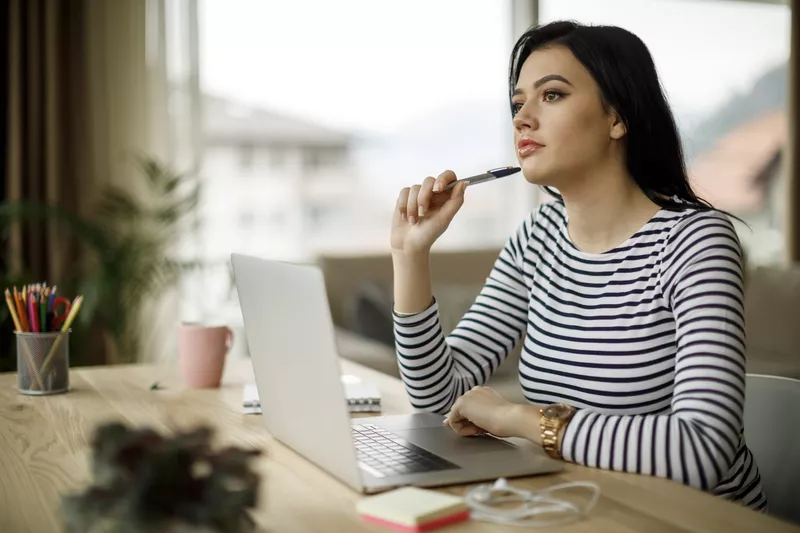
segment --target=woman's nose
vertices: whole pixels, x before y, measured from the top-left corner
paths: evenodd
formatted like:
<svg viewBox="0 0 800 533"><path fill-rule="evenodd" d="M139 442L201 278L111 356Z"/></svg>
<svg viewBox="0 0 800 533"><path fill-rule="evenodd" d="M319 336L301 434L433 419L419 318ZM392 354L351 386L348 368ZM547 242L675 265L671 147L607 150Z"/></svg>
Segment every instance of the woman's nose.
<svg viewBox="0 0 800 533"><path fill-rule="evenodd" d="M523 106L513 119L513 124L516 130L519 132L538 128L538 119L526 108L530 106Z"/></svg>

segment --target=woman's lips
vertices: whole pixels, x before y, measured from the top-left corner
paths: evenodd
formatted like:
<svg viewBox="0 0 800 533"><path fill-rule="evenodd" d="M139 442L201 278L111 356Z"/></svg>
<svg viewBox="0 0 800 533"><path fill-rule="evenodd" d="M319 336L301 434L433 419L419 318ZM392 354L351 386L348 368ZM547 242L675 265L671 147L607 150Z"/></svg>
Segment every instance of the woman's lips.
<svg viewBox="0 0 800 533"><path fill-rule="evenodd" d="M534 153L545 146L527 137L524 137L519 140L517 144L518 148L518 155L521 157L525 157Z"/></svg>

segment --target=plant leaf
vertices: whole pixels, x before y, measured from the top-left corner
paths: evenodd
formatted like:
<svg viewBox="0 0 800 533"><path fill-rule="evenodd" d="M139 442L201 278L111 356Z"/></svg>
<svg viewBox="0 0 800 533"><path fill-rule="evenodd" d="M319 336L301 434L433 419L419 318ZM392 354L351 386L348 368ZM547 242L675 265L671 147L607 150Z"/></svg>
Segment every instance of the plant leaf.
<svg viewBox="0 0 800 533"><path fill-rule="evenodd" d="M104 190L96 209L100 216L107 219L116 217L129 218L133 218L142 216L143 210L137 202L133 194L119 187L111 185Z"/></svg>

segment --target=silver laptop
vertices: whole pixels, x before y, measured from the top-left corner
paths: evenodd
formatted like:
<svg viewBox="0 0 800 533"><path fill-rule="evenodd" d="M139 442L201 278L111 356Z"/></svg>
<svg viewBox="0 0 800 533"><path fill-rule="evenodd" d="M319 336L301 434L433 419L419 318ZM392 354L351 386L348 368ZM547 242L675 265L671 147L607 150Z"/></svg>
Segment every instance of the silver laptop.
<svg viewBox="0 0 800 533"><path fill-rule="evenodd" d="M536 446L527 449L490 436L462 437L443 425L443 416L429 413L381 416L351 419L345 400L334 331L323 276L319 267L286 263L232 253L232 264L265 425L271 435L354 489L363 493L372 493L404 485L435 486L554 472L563 468L561 463L550 458Z"/></svg>

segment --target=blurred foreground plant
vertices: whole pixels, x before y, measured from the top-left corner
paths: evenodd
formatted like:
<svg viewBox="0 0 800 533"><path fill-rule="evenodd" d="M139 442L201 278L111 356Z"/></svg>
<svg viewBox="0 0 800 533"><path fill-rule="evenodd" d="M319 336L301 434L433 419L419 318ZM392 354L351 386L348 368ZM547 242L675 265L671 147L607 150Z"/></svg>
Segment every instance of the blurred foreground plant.
<svg viewBox="0 0 800 533"><path fill-rule="evenodd" d="M62 513L68 533L139 533L162 532L244 533L255 531L255 523L247 512L257 506L260 478L251 468L251 462L262 452L231 447L215 451L211 447L212 429L205 427L165 437L148 428L134 429L119 423L108 423L97 428L92 445L92 484L81 493L64 496L62 500Z"/></svg>

